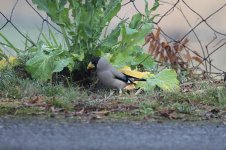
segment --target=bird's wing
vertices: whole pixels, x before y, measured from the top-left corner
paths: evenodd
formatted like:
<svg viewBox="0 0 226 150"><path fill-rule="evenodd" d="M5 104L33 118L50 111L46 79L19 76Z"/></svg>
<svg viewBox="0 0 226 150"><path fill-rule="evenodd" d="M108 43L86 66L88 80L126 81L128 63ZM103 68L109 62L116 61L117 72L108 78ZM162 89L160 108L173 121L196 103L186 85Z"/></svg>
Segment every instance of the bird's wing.
<svg viewBox="0 0 226 150"><path fill-rule="evenodd" d="M114 68L112 66L111 71L114 77L115 78L122 81L126 83L133 83L128 77Z"/></svg>

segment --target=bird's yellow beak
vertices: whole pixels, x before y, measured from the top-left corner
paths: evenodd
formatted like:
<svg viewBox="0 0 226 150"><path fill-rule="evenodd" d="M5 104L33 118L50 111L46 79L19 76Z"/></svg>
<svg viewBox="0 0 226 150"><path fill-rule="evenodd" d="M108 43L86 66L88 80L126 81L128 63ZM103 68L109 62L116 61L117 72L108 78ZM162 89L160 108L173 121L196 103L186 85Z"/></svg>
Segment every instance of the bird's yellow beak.
<svg viewBox="0 0 226 150"><path fill-rule="evenodd" d="M87 70L90 70L96 67L95 66L92 62L90 62L87 67Z"/></svg>

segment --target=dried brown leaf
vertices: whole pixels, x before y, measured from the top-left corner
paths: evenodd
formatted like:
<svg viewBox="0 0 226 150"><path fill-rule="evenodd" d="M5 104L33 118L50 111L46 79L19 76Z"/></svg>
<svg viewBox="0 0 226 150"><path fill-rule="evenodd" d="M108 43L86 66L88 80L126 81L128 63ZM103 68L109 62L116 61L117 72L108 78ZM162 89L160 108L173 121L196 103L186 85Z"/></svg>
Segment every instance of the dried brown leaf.
<svg viewBox="0 0 226 150"><path fill-rule="evenodd" d="M125 108L127 110L133 110L141 108L136 104L129 104L127 105L122 105L121 107Z"/></svg>
<svg viewBox="0 0 226 150"><path fill-rule="evenodd" d="M165 51L161 51L160 53L159 60L161 62L165 61L164 52Z"/></svg>
<svg viewBox="0 0 226 150"><path fill-rule="evenodd" d="M186 38L187 39L184 39L181 43L183 47L190 41Z"/></svg>
<svg viewBox="0 0 226 150"><path fill-rule="evenodd" d="M36 96L32 98L29 102L31 104L36 104L44 102L43 101L43 97L41 96Z"/></svg>
<svg viewBox="0 0 226 150"><path fill-rule="evenodd" d="M93 114L106 116L107 115L111 112L110 111L104 110L100 111L91 112L93 113Z"/></svg>
<svg viewBox="0 0 226 150"><path fill-rule="evenodd" d="M186 54L184 54L184 59L187 61L185 62L190 62L192 59L191 55L188 50L187 52L186 50Z"/></svg>
<svg viewBox="0 0 226 150"><path fill-rule="evenodd" d="M169 46L167 42L162 42L161 45L163 48L167 49Z"/></svg>
<svg viewBox="0 0 226 150"><path fill-rule="evenodd" d="M142 45L144 46L151 41L151 40L154 36L154 34L153 33L149 33L145 38L145 43Z"/></svg>
<svg viewBox="0 0 226 150"><path fill-rule="evenodd" d="M160 40L160 34L161 28L159 26L155 35L155 40L161 41Z"/></svg>
<svg viewBox="0 0 226 150"><path fill-rule="evenodd" d="M91 116L90 120L94 120L101 119L105 116L97 115L91 115Z"/></svg>
<svg viewBox="0 0 226 150"><path fill-rule="evenodd" d="M156 59L157 58L159 53L161 53L157 50L155 50L155 52L153 54L154 59Z"/></svg>
<svg viewBox="0 0 226 150"><path fill-rule="evenodd" d="M84 114L85 110L83 107L80 111L74 113L76 114L73 115L79 116Z"/></svg>
<svg viewBox="0 0 226 150"><path fill-rule="evenodd" d="M22 103L26 106L37 106L44 107L46 104L45 100L44 102L44 97L40 95L39 96L35 96L31 98L31 99L24 103Z"/></svg>
<svg viewBox="0 0 226 150"><path fill-rule="evenodd" d="M150 41L148 52L151 54L153 54L155 50L156 46L155 48L155 42L154 41Z"/></svg>
<svg viewBox="0 0 226 150"><path fill-rule="evenodd" d="M177 118L176 115L176 110L162 109L164 110L159 111L160 115L161 115L169 119L176 119Z"/></svg>
<svg viewBox="0 0 226 150"><path fill-rule="evenodd" d="M200 63L201 64L203 64L203 62L202 58L201 58L197 56L193 56L192 59Z"/></svg>
<svg viewBox="0 0 226 150"><path fill-rule="evenodd" d="M158 27L156 32L155 33L153 32L148 35L145 39L145 45L149 43L148 52L152 55L155 60L162 63L162 62L166 62L170 64L173 69L177 72L181 71L182 70L187 69L191 66L193 66L192 61L193 60L203 64L202 61L203 61L199 54L197 52L193 51L194 55L197 55L195 56L191 55L191 53L186 49L186 45L190 42L189 41L187 38L181 41L178 41L174 43L170 43L167 41L166 40L163 42L160 41L161 32L161 28ZM190 75L194 73L192 70Z"/></svg>

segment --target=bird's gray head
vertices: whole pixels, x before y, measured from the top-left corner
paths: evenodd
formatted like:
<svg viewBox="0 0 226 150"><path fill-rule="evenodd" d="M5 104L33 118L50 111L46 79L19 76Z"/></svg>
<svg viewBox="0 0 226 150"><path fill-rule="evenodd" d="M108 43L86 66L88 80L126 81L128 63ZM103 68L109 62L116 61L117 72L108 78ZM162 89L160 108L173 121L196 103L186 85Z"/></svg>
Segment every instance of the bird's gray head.
<svg viewBox="0 0 226 150"><path fill-rule="evenodd" d="M103 57L100 57L100 58L97 63L96 68L96 69L101 71L111 68L109 67L110 65L107 60Z"/></svg>
<svg viewBox="0 0 226 150"><path fill-rule="evenodd" d="M108 68L109 67L109 63L108 62L105 58L101 57L96 57L94 58L90 61L90 62L87 67L87 69L94 69L94 68L98 70L104 70Z"/></svg>

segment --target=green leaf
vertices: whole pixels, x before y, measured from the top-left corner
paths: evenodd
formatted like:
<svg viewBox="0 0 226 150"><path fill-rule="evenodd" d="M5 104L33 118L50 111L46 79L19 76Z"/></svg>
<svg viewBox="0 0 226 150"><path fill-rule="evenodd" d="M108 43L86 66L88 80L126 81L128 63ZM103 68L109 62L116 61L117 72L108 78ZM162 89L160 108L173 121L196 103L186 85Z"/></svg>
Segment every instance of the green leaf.
<svg viewBox="0 0 226 150"><path fill-rule="evenodd" d="M107 60L108 60L109 63L111 58L112 58L112 54L108 53L103 53L102 52L101 57L103 57Z"/></svg>
<svg viewBox="0 0 226 150"><path fill-rule="evenodd" d="M112 30L110 34L108 34L108 36L101 41L100 45L103 47L103 46L106 47L111 48L116 45L118 44L118 37L119 39L122 24L126 22L124 20L120 22L115 29Z"/></svg>
<svg viewBox="0 0 226 150"><path fill-rule="evenodd" d="M32 77L38 79L45 81L51 78L52 72L54 69L53 61L53 57L50 55L46 55L43 51L39 52L32 58L26 62L26 69L30 74L31 72Z"/></svg>
<svg viewBox="0 0 226 150"><path fill-rule="evenodd" d="M49 37L48 39L44 33L42 33L42 36L45 41L45 43L49 46L51 46L52 45L49 39Z"/></svg>
<svg viewBox="0 0 226 150"><path fill-rule="evenodd" d="M146 16L147 16L151 15L148 13L150 13L148 8L148 4L149 5L147 0L143 0L145 1L145 12Z"/></svg>
<svg viewBox="0 0 226 150"><path fill-rule="evenodd" d="M59 46L57 41L56 38L56 37L53 33L51 29L49 29L49 33L51 38L53 41L55 46L58 47Z"/></svg>
<svg viewBox="0 0 226 150"><path fill-rule="evenodd" d="M150 54L142 53L140 54L136 57L135 58L133 62L134 63L136 63L131 65L137 65L141 64L142 65L144 69L148 70L152 69L155 65L156 64L154 60L151 56Z"/></svg>
<svg viewBox="0 0 226 150"><path fill-rule="evenodd" d="M139 13L135 15L134 14L131 21L129 25L130 28L134 29L138 29L142 23L142 14Z"/></svg>
<svg viewBox="0 0 226 150"><path fill-rule="evenodd" d="M57 72L59 72L63 70L63 68L74 65L74 62L71 55L69 55L69 52L61 48L61 46L57 47L51 46L46 46L41 40L37 45L36 50L31 53L33 55L32 56L26 63L26 70L31 74L33 78L39 79L43 81L45 81L52 78L52 73Z"/></svg>
<svg viewBox="0 0 226 150"><path fill-rule="evenodd" d="M173 91L174 90L179 90L179 81L177 80L177 76L176 72L172 69L164 69L155 76L154 79L147 80L149 81L147 82L151 83L149 82L154 83L162 89L165 90Z"/></svg>
<svg viewBox="0 0 226 150"><path fill-rule="evenodd" d="M45 11L49 17L50 17L53 22L61 26L63 26L70 27L71 23L70 22L69 13L69 9L64 7L66 5L67 1L68 0L32 0L33 4L36 4L38 9Z"/></svg>
<svg viewBox="0 0 226 150"><path fill-rule="evenodd" d="M54 65L55 67L52 72L60 72L61 71L70 64L73 64L74 62L72 58L64 58L66 59L61 59L57 61L54 62Z"/></svg>
<svg viewBox="0 0 226 150"><path fill-rule="evenodd" d="M119 53L117 54L113 56L112 55L111 62L113 65L114 66L117 68L121 68L125 66L129 66L133 60L134 57L132 56L126 55L123 53Z"/></svg>
<svg viewBox="0 0 226 150"><path fill-rule="evenodd" d="M165 69L163 70L154 76L147 77L146 80L148 81L144 82L139 82L137 85L137 86L146 91L155 90L153 89L157 86L161 88L162 90L167 91L176 91L180 89L179 86L179 81L177 79L177 75L175 71L171 69Z"/></svg>
<svg viewBox="0 0 226 150"><path fill-rule="evenodd" d="M137 30L138 29L133 29L128 27L122 26L121 32L122 36L122 42L128 47L130 47L138 44L139 45L144 42L144 40L145 36L149 34L151 31L153 27L153 24L147 23L145 23L141 28Z"/></svg>
<svg viewBox="0 0 226 150"><path fill-rule="evenodd" d="M149 11L148 6L149 4L147 0L143 0L145 1L145 13L147 17L149 17L151 13L152 12L156 10L159 6L159 0L155 0L154 4L150 10Z"/></svg>
<svg viewBox="0 0 226 150"><path fill-rule="evenodd" d="M150 11L155 11L159 6L159 0L155 0L155 2L153 6Z"/></svg>
<svg viewBox="0 0 226 150"><path fill-rule="evenodd" d="M110 0L109 4L107 6L105 11L104 12L104 19L106 22L110 22L110 21L113 17L117 15L117 14L121 8L121 0Z"/></svg>
<svg viewBox="0 0 226 150"><path fill-rule="evenodd" d="M139 32L138 31L137 29L127 28L126 29L126 35L129 36L133 35Z"/></svg>
<svg viewBox="0 0 226 150"><path fill-rule="evenodd" d="M71 55L73 56L74 60L76 60L83 61L84 57L85 57L84 52L82 52L79 54L72 53Z"/></svg>
<svg viewBox="0 0 226 150"><path fill-rule="evenodd" d="M142 69L149 70L153 69L153 68L155 65L156 64L154 60L151 56L150 54L144 53L144 50L139 46L133 46L129 51L125 50L122 50L117 53L115 52L111 58L111 63L117 68L121 68L125 66L129 66L134 69L141 65L142 67Z"/></svg>
<svg viewBox="0 0 226 150"><path fill-rule="evenodd" d="M116 45L118 44L118 38L120 34L120 29L117 31L112 31L111 34L110 34L102 41L101 46L102 46L106 47L111 48Z"/></svg>

